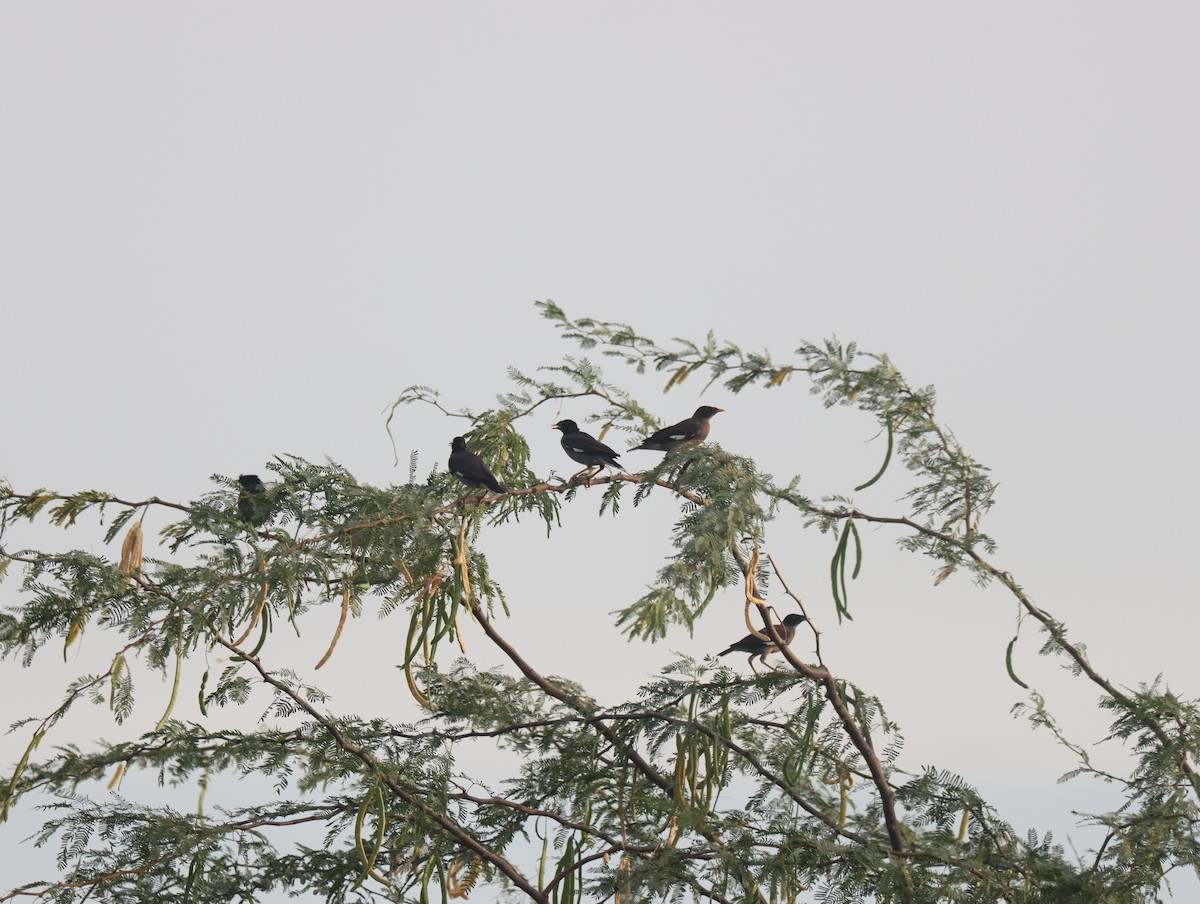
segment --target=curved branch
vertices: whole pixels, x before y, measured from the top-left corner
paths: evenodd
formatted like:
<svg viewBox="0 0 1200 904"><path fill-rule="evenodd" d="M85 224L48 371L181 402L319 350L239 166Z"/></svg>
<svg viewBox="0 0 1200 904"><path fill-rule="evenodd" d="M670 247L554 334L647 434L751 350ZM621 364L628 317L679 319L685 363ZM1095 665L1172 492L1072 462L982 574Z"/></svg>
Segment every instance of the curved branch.
<svg viewBox="0 0 1200 904"><path fill-rule="evenodd" d="M1138 707L1135 701L1095 670L1079 647L1069 641L1059 621L1036 605L1008 571L1002 570L983 557L972 544L953 535L918 523L906 517L876 516L851 509L845 512L823 512L829 517L837 519L851 518L872 523L902 525L922 535L957 548L971 559L981 572L997 580L1009 590L1027 613L1041 623L1057 644L1086 676L1152 732L1163 747L1170 747L1171 741L1168 732L1161 722ZM1200 798L1200 777L1185 756L1180 758L1179 767L1196 795Z"/></svg>
<svg viewBox="0 0 1200 904"><path fill-rule="evenodd" d="M832 672L824 664L813 668L799 660L776 630L764 603L758 602L757 606L764 625L764 631L795 670L806 677L821 684L846 733L864 761L880 799L882 812L892 851L898 854L905 850L899 821L895 810L894 793L885 771L869 739L857 723L842 697ZM752 577L749 564L734 546L734 556L747 579Z"/></svg>

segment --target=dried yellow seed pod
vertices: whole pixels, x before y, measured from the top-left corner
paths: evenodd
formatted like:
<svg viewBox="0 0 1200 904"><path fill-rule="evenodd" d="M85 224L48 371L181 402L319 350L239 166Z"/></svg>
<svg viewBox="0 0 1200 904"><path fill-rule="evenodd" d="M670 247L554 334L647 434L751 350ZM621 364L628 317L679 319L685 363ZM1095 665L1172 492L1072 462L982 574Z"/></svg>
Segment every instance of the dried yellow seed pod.
<svg viewBox="0 0 1200 904"><path fill-rule="evenodd" d="M127 577L127 583L133 583L133 572L141 570L143 547L143 535L140 521L132 524L123 541L119 568Z"/></svg>

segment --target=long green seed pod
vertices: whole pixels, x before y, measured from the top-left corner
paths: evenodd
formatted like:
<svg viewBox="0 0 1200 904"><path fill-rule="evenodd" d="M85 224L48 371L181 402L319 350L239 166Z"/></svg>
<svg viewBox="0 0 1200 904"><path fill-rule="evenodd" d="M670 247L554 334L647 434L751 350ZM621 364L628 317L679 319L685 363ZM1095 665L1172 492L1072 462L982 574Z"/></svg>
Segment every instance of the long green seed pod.
<svg viewBox="0 0 1200 904"><path fill-rule="evenodd" d="M1006 669L1011 680L1023 689L1028 689L1028 685L1019 678L1015 672L1012 663L1014 647L1018 637L1014 636L1007 646L1006 655Z"/></svg>
<svg viewBox="0 0 1200 904"><path fill-rule="evenodd" d="M890 416L885 416L885 422L887 430L887 447L884 460L882 465L876 474L866 482L854 488L856 492L868 488L878 481L886 471L890 463L894 447L894 430Z"/></svg>
<svg viewBox="0 0 1200 904"><path fill-rule="evenodd" d="M207 682L209 677L209 670L206 670L202 677L199 689L198 698L199 709L202 716L207 716L206 699L205 691Z"/></svg>
<svg viewBox="0 0 1200 904"><path fill-rule="evenodd" d="M45 733L45 727L36 731L15 769L4 797L2 806L0 806L0 822L4 822L7 818L9 808L14 798L16 787L20 778L28 763L30 756L40 742Z"/></svg>
<svg viewBox="0 0 1200 904"><path fill-rule="evenodd" d="M855 542L856 563L851 576L851 580L856 580L860 572L863 559L861 538L854 519L847 519Z"/></svg>
<svg viewBox="0 0 1200 904"><path fill-rule="evenodd" d="M166 709L156 725L155 731L161 731L172 712L178 696L182 666L182 620L177 641L175 664L175 670L171 694Z"/></svg>
<svg viewBox="0 0 1200 904"><path fill-rule="evenodd" d="M355 845L363 868L351 890L357 889L373 871L374 865L382 849L384 833L386 828L386 804L380 784L376 782L364 797L356 815L355 830ZM371 853L367 853L363 839L363 827L367 814L374 807L377 811L377 825Z"/></svg>

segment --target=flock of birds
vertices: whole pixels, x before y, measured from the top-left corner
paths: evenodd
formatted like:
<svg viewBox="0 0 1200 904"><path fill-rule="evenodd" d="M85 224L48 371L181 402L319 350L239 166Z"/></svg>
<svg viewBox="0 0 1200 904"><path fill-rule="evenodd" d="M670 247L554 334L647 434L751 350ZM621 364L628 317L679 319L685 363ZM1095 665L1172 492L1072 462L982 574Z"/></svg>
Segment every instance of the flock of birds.
<svg viewBox="0 0 1200 904"><path fill-rule="evenodd" d="M562 420L551 427L562 432L561 447L571 459L586 466L567 480L572 482L579 474L588 473L588 481L603 468L623 469L618 461L619 453L580 429L574 420ZM630 450L668 451L702 442L709 434L711 418L724 410L710 406L700 406L691 417L658 431ZM465 437L457 436L451 441L452 450L448 464L449 471L461 481L469 486L487 489L496 494L504 494L508 491L501 485L479 456L467 449Z"/></svg>
<svg viewBox="0 0 1200 904"><path fill-rule="evenodd" d="M564 419L551 426L561 432L560 445L570 458L585 467L569 478L568 482L585 473L587 483L603 468L623 470L618 460L621 454L582 430L574 420ZM690 417L654 433L630 449L667 452L702 442L709 435L711 418L724 410L710 406L700 406ZM448 470L465 485L502 495L508 492L477 454L468 450L465 437L457 436L452 439ZM242 520L257 525L265 522L268 513L259 497L267 490L257 475L239 475L240 492L238 506ZM767 666L766 656L778 651L778 645L752 632L717 654L722 656L735 652L747 653L749 666L756 674L755 658ZM777 636L787 645L793 640L798 625L806 619L802 614L788 614L782 624L774 624Z"/></svg>

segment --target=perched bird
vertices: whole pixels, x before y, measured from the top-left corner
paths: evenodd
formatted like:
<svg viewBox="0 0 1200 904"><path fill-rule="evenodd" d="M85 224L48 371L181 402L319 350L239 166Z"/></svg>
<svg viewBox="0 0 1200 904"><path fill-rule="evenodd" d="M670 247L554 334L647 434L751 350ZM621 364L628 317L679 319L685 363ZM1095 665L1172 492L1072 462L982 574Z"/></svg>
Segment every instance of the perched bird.
<svg viewBox="0 0 1200 904"><path fill-rule="evenodd" d="M496 494L504 494L508 491L500 484L478 455L467 449L465 437L458 436L453 438L451 445L452 449L448 463L448 468L453 475L469 486L485 488Z"/></svg>
<svg viewBox="0 0 1200 904"><path fill-rule="evenodd" d="M634 450L669 451L688 445L700 443L707 437L710 429L710 420L712 416L723 411L724 409L708 406L700 406L691 417L658 431L633 448Z"/></svg>
<svg viewBox="0 0 1200 904"><path fill-rule="evenodd" d="M606 467L621 471L621 466L618 461L619 454L587 433L580 430L575 421L567 419L552 425L552 429L557 429L562 432L561 445L563 449L571 459L578 463L585 465L584 469L574 474L568 480L568 484L580 474L595 468L595 472L588 475L588 483L601 468Z"/></svg>
<svg viewBox="0 0 1200 904"><path fill-rule="evenodd" d="M254 497L259 497L266 493L266 487L257 475L239 475L237 479L240 486L237 504L240 515L243 521L256 527L263 525L268 519L270 511L270 506L267 500Z"/></svg>
<svg viewBox="0 0 1200 904"><path fill-rule="evenodd" d="M756 657L766 666L766 656L778 651L778 646L768 639L764 639L752 634L748 634L718 654L722 656L734 652L740 652L749 654L748 661L753 671L758 674L753 662ZM796 634L796 626L805 620L805 615L793 613L786 616L782 624L774 624L775 631L781 640L786 644L790 644Z"/></svg>

